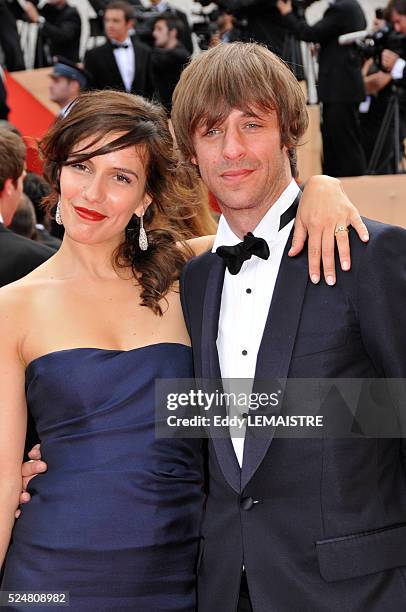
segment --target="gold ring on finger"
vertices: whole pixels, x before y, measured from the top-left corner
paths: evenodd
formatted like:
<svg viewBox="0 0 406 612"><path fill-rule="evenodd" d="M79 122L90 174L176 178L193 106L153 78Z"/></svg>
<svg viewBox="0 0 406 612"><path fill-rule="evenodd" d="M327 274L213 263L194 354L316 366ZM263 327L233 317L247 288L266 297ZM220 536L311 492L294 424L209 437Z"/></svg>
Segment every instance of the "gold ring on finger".
<svg viewBox="0 0 406 612"><path fill-rule="evenodd" d="M348 233L349 231L348 227L344 225L337 225L335 229L335 235L336 235L340 232L344 231Z"/></svg>

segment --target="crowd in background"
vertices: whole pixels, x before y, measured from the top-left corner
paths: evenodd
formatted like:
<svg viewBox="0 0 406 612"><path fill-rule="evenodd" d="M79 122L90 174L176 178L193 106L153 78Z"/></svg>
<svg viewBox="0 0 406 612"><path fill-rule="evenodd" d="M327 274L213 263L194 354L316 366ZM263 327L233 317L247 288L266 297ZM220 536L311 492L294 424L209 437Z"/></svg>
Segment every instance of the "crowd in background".
<svg viewBox="0 0 406 612"><path fill-rule="evenodd" d="M406 129L406 0L393 0L377 14L372 29L366 32L367 25L364 13L357 0L331 0L325 13L317 23L309 25L306 19L306 9L314 0L217 0L214 11L204 8L210 2L203 0L197 23L190 24L186 15L164 0L151 0L148 10L138 0L88 0L96 13L91 25L94 41L80 58L81 19L77 10L66 0L30 1L0 0L0 43L4 66L9 71L24 69L24 56L17 26L18 19L38 24L34 67L53 66L49 84L49 98L59 106L59 114L63 117L82 90L108 88L131 92L161 102L170 116L172 94L182 70L193 53L221 43L255 40L266 45L288 63L299 80L305 78L301 41L305 41L311 49L312 64L318 76L317 89L320 106L324 172L335 177L401 172ZM58 228L48 226L39 203L47 188L40 176L28 175L24 182L25 197L20 201L11 229L33 240L41 241L54 250L59 245ZM8 109L4 80L0 75L0 118L7 119ZM347 34L351 36L340 43L340 37Z"/></svg>

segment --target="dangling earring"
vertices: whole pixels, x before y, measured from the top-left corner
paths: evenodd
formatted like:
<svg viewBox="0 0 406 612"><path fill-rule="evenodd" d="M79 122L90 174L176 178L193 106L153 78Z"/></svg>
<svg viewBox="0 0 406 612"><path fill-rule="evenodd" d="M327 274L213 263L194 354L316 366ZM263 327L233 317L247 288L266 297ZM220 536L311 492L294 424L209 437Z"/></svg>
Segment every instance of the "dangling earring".
<svg viewBox="0 0 406 612"><path fill-rule="evenodd" d="M60 199L59 197L57 204L55 215L55 220L58 225L63 225L63 223L60 209L61 203Z"/></svg>
<svg viewBox="0 0 406 612"><path fill-rule="evenodd" d="M140 250L145 251L148 249L148 240L146 232L144 228L143 221L143 214L142 214L139 221L140 225L139 232L139 246Z"/></svg>

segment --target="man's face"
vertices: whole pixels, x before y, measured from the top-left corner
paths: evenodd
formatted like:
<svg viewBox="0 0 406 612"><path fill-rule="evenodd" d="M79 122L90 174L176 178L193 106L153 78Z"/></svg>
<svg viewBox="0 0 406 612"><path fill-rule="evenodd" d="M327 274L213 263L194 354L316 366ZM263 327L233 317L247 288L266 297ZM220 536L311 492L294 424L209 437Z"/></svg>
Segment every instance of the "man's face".
<svg viewBox="0 0 406 612"><path fill-rule="evenodd" d="M164 48L168 45L169 39L169 30L167 24L165 20L158 20L155 24L153 31L153 35L156 47L160 48Z"/></svg>
<svg viewBox="0 0 406 612"><path fill-rule="evenodd" d="M70 100L74 99L77 95L76 91L77 89L76 84L77 83L63 76L52 76L49 86L49 96L51 100L56 103L62 108L68 104Z"/></svg>
<svg viewBox="0 0 406 612"><path fill-rule="evenodd" d="M126 22L124 11L120 9L109 9L105 11L104 20L104 25L106 37L110 40L115 40L119 42L125 41L128 36L129 31L133 24L132 20Z"/></svg>
<svg viewBox="0 0 406 612"><path fill-rule="evenodd" d="M13 217L21 199L23 191L23 181L27 171L25 169L15 183L9 179L7 180L2 193L2 215L4 220L4 224L7 226L11 224Z"/></svg>
<svg viewBox="0 0 406 612"><path fill-rule="evenodd" d="M406 35L406 15L402 15L395 10L394 11L393 9L391 18L393 27L396 32L401 33Z"/></svg>
<svg viewBox="0 0 406 612"><path fill-rule="evenodd" d="M197 128L193 139L196 156L192 159L192 163L197 163L203 180L209 189L215 196L224 213L228 209L240 211L257 208L265 213L290 182L291 176L290 166L286 148L281 146L278 117L275 111L264 111L257 108L248 114L238 109L233 109L224 122L209 130L203 125Z"/></svg>

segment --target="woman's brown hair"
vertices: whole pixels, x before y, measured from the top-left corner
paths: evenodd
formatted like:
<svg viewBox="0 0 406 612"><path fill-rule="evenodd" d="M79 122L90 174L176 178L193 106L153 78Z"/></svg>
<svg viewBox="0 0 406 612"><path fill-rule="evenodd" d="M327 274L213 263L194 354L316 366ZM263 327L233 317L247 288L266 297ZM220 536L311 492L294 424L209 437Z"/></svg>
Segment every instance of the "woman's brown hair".
<svg viewBox="0 0 406 612"><path fill-rule="evenodd" d="M173 151L173 144L164 109L138 96L114 91L97 91L81 94L73 104L67 116L57 121L41 142L40 148L45 160L44 175L53 189L46 202L47 209L55 207L60 192L59 179L61 170L64 165L86 161L92 157L133 146L138 147L146 165L146 180L145 191L153 199L144 218L149 244L148 251L141 251L138 243L139 219L134 215L126 229L126 237L113 256L113 264L116 269L130 267L141 286L141 304L152 309L155 314L162 315L161 301L177 279L185 262L192 254L185 243L180 250L176 243L184 238L176 230L176 225L172 220L178 218L179 202L185 212L193 216L195 207L194 194L185 181L179 179L177 171L178 163ZM117 134L117 138L95 150L95 146L106 134ZM86 146L77 151L77 144L86 140ZM159 229L153 220L159 218Z"/></svg>

